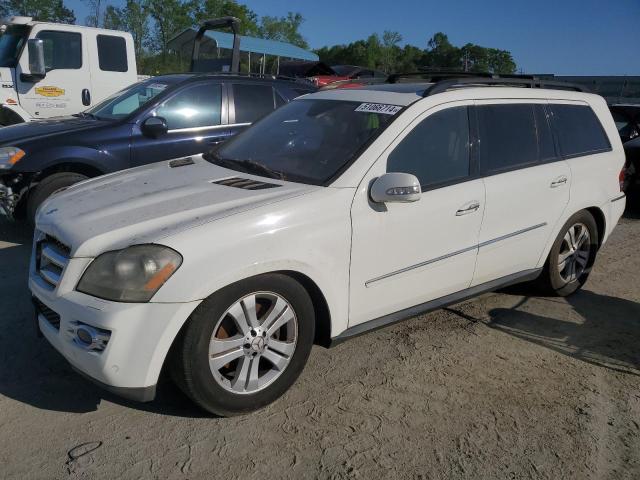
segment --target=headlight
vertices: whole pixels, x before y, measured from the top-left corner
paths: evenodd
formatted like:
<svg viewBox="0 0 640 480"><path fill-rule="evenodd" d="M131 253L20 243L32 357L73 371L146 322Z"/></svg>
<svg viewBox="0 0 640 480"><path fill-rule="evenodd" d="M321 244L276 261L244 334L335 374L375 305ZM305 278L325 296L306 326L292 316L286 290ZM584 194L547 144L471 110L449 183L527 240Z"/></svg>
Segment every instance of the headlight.
<svg viewBox="0 0 640 480"><path fill-rule="evenodd" d="M182 262L182 256L175 251L162 245L149 244L132 246L122 250L107 252L97 257L89 266L83 275L77 287L77 291L108 300L123 302L148 302L158 290L173 274L180 266Z"/></svg>
<svg viewBox="0 0 640 480"><path fill-rule="evenodd" d="M2 147L0 150L0 170L5 169L10 169L25 155L24 151L16 147Z"/></svg>

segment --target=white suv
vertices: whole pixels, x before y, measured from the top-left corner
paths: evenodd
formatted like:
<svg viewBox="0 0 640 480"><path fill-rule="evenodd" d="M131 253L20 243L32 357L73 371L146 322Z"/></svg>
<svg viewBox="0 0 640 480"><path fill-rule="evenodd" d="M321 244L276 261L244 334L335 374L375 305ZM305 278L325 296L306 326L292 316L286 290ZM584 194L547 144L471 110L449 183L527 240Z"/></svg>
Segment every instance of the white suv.
<svg viewBox="0 0 640 480"><path fill-rule="evenodd" d="M618 178L624 166L623 148L605 101L600 96L558 89L484 85L480 79L476 84L452 81L423 84L392 84L318 92L290 102L210 154L157 163L83 182L49 199L39 210L29 280L40 330L77 370L117 394L140 400L152 400L163 366L198 405L218 415L232 415L260 408L282 395L301 373L313 343L328 346L367 331L516 282L536 280L539 286L558 295L568 295L585 284L598 250L608 238L626 206Z"/></svg>

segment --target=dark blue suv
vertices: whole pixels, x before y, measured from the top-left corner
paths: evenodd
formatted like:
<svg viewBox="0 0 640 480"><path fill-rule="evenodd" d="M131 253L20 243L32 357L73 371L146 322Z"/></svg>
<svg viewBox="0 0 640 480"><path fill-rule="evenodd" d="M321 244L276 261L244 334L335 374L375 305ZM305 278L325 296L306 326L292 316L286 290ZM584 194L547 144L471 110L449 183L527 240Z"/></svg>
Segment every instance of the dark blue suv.
<svg viewBox="0 0 640 480"><path fill-rule="evenodd" d="M303 82L267 77L215 74L174 74L155 77L133 85L80 114L0 128L0 210L11 217L32 220L39 205L53 192L87 178L158 161L206 152L246 126L296 97L314 91L315 87Z"/></svg>

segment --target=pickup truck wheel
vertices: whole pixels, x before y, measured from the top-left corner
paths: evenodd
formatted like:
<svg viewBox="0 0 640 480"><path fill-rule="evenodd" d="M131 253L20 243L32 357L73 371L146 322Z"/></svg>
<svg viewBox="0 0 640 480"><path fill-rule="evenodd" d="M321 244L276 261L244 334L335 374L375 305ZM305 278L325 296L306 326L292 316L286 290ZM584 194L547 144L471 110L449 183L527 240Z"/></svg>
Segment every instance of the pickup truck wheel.
<svg viewBox="0 0 640 480"><path fill-rule="evenodd" d="M63 172L53 174L44 178L34 189L29 195L27 202L27 219L32 226L35 225L35 218L37 209L49 196L58 191L88 178L87 176L81 174L70 172Z"/></svg>
<svg viewBox="0 0 640 480"><path fill-rule="evenodd" d="M581 211L574 215L564 224L553 245L546 262L543 272L537 282L546 292L559 296L568 296L583 286L587 280L595 260L599 245L598 230L593 216L587 211Z"/></svg>
<svg viewBox="0 0 640 480"><path fill-rule="evenodd" d="M303 369L313 344L315 317L312 301L304 288L290 277L280 274L266 274L231 285L208 298L195 310L176 342L170 368L173 379L195 403L215 415L230 416L256 410L276 400L293 384Z"/></svg>

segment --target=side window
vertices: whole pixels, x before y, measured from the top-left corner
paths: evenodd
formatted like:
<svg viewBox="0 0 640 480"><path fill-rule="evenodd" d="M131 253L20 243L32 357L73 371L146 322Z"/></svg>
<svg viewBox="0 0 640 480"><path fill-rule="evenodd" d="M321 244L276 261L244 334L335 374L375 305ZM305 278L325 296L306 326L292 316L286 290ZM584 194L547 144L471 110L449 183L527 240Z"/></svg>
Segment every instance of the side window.
<svg viewBox="0 0 640 480"><path fill-rule="evenodd" d="M196 86L187 87L166 101L155 110L155 115L166 119L169 130L220 125L221 121L221 106L222 92L221 85L217 84L201 84Z"/></svg>
<svg viewBox="0 0 640 480"><path fill-rule="evenodd" d="M128 72L128 67L126 45L125 39L122 37L107 35L97 35L97 45L99 65L100 70L104 71L121 72Z"/></svg>
<svg viewBox="0 0 640 480"><path fill-rule="evenodd" d="M553 124L558 136L561 151L564 156L574 156L610 150L611 146L601 124L593 111L589 106L581 105L553 104L551 107L553 114Z"/></svg>
<svg viewBox="0 0 640 480"><path fill-rule="evenodd" d="M414 174L419 180L423 187L434 186L465 178L470 175L469 136L469 123L467 107L453 107L435 113L429 116L417 125L400 143L389 156L387 162L387 172L401 172Z"/></svg>
<svg viewBox="0 0 640 480"><path fill-rule="evenodd" d="M274 93L273 88L269 85L247 84L234 84L233 88L235 111L235 123L252 123L273 111L275 107L274 102Z"/></svg>
<svg viewBox="0 0 640 480"><path fill-rule="evenodd" d="M37 38L43 40L43 46L46 71L61 69L80 69L82 66L82 38L81 33L57 31L42 31L37 34Z"/></svg>
<svg viewBox="0 0 640 480"><path fill-rule="evenodd" d="M495 105L483 105L476 107L478 118L478 123L480 142L480 164L483 172L497 172L537 163L539 158L536 123L532 104L497 104Z"/></svg>

